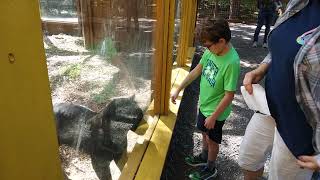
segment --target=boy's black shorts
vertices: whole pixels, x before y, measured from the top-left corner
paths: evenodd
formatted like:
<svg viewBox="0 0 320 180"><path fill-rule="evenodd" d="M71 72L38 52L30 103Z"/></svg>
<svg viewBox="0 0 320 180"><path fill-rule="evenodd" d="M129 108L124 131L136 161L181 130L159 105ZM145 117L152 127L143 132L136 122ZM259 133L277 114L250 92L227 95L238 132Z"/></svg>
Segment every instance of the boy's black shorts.
<svg viewBox="0 0 320 180"><path fill-rule="evenodd" d="M214 128L209 130L204 126L206 118L201 112L199 109L199 111L197 123L197 128L201 131L207 134L211 140L219 144L221 144L222 138L222 128L224 124L225 121L219 121L217 120L215 124Z"/></svg>

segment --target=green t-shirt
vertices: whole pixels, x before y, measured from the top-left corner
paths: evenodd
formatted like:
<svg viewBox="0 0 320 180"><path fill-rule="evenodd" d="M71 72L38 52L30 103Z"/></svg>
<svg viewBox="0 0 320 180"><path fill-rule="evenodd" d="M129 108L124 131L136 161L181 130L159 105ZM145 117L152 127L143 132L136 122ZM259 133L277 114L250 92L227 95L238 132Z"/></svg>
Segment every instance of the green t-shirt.
<svg viewBox="0 0 320 180"><path fill-rule="evenodd" d="M200 110L204 116L208 117L214 112L221 101L225 95L225 91L236 91L237 87L237 82L239 77L240 71L240 60L238 54L233 47L223 56L218 56L214 54L208 50L205 51L199 63L202 65L202 70L200 86ZM229 116L231 112L231 103L225 110L217 119L219 121L225 120Z"/></svg>

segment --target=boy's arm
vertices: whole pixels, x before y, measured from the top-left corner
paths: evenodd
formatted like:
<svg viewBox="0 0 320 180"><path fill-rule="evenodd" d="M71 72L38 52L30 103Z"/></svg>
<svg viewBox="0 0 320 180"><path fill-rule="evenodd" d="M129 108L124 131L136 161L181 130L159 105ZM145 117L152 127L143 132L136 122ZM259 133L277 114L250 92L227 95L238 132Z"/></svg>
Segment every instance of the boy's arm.
<svg viewBox="0 0 320 180"><path fill-rule="evenodd" d="M173 103L177 103L175 101L178 96L180 91L186 87L200 75L201 75L202 71L202 64L198 64L187 76L171 96L171 99Z"/></svg>
<svg viewBox="0 0 320 180"><path fill-rule="evenodd" d="M213 129L216 121L217 119L231 103L234 98L235 91L225 91L225 94L223 98L219 104L218 105L216 109L211 116L207 117L207 119L205 121L205 127L208 129Z"/></svg>
<svg viewBox="0 0 320 180"><path fill-rule="evenodd" d="M198 64L187 76L180 85L177 89L179 91L180 91L186 87L199 76L202 72L202 65L200 64Z"/></svg>

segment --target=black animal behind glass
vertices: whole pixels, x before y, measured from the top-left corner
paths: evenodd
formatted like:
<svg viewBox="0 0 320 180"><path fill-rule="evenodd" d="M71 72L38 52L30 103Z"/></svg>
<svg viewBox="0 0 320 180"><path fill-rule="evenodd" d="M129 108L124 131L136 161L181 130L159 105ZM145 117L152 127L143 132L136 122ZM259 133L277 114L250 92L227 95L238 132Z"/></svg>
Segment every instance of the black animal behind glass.
<svg viewBox="0 0 320 180"><path fill-rule="evenodd" d="M111 174L109 169L109 165L112 160L118 161L121 157L122 153L126 151L127 145L127 134L129 130L134 131L143 117L143 111L137 104L134 96L127 98L117 98L112 100L103 110L98 113L94 112L86 107L79 105L64 103L54 105L54 112L56 120L56 125L59 143L68 145L72 147L79 147L80 150L91 155L93 167L99 179L111 179Z"/></svg>

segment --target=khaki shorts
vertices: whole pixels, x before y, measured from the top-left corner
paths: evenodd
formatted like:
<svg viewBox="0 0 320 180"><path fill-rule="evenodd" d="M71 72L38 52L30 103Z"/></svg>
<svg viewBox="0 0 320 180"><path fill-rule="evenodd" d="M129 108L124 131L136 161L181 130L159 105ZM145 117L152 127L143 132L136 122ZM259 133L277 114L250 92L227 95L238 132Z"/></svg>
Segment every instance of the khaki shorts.
<svg viewBox="0 0 320 180"><path fill-rule="evenodd" d="M241 168L250 171L256 171L263 168L268 156L272 152L270 165L269 180L310 180L312 176L313 171L306 169L302 169L296 164L296 159L286 146L278 132L275 127L275 123L274 119L270 116L264 115L259 113L255 113L252 117L248 125L240 147L239 158L238 162Z"/></svg>

